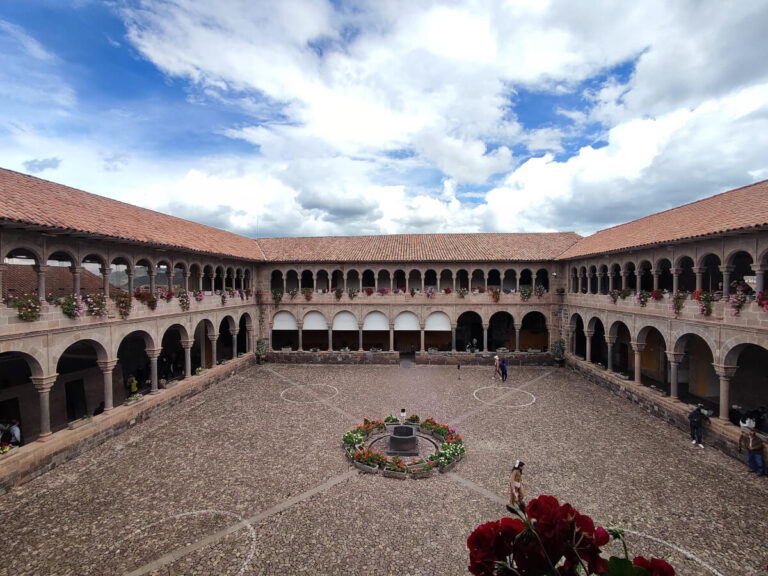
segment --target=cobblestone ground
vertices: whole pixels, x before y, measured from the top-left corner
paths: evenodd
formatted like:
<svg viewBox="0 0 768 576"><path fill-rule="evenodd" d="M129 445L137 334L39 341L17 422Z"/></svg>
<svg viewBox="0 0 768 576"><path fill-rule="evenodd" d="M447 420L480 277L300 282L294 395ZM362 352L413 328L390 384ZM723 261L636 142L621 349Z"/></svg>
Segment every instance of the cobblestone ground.
<svg viewBox="0 0 768 576"><path fill-rule="evenodd" d="M681 575L758 574L768 563L768 481L748 474L744 465L712 449L692 448L686 435L564 369L538 367L513 368L505 385L491 379L491 368L462 368L460 377L450 367L304 366L256 366L159 415L0 498L0 513L3 541L0 575L191 574L447 575L467 573L466 538L477 524L504 516L509 465L518 457L526 462L525 480L528 496L551 493L604 525L626 528L631 552L667 558ZM417 482L364 475L349 467L340 447L341 434L366 418L382 418L401 409L454 424L464 437L469 453L453 472Z"/></svg>

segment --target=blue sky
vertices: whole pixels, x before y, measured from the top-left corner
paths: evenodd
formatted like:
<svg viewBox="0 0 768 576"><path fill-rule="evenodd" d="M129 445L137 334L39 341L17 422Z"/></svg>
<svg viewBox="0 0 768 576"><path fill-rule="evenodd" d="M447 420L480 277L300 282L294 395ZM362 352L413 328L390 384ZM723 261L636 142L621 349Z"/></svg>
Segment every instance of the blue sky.
<svg viewBox="0 0 768 576"><path fill-rule="evenodd" d="M79 0L67 3L50 0L4 0L0 10L0 166L252 236L574 230L583 234L768 177L768 44L762 39L768 22L768 1L723 6L717 2L646 2L634 7L563 2L364 2L286 0L277 4L242 0Z"/></svg>

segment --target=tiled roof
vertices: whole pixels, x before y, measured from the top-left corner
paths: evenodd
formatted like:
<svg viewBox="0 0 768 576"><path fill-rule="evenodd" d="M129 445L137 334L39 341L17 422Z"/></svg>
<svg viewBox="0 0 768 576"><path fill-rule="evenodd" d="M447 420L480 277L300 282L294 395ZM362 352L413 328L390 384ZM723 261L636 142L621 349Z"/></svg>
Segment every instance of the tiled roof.
<svg viewBox="0 0 768 576"><path fill-rule="evenodd" d="M267 260L274 262L406 262L517 261L553 260L579 240L580 236L572 232L554 233L505 233L397 235L344 237L280 238L257 239L257 241Z"/></svg>
<svg viewBox="0 0 768 576"><path fill-rule="evenodd" d="M263 260L252 239L218 229L138 207L30 176L0 168L0 220L40 226L75 233L87 233L105 237L253 260Z"/></svg>
<svg viewBox="0 0 768 576"><path fill-rule="evenodd" d="M600 231L579 241L562 254L558 259L567 259L651 245L685 240L732 231L745 230L768 225L768 180L726 192L624 224Z"/></svg>
<svg viewBox="0 0 768 576"><path fill-rule="evenodd" d="M36 292L38 284L36 271L29 265L19 265L7 264L3 276L3 296L7 296L11 292L17 295ZM52 294L58 297L73 293L73 278L69 267L49 266L45 272L46 295ZM83 268L80 274L80 287L82 292L89 293L101 292L103 288L103 279Z"/></svg>

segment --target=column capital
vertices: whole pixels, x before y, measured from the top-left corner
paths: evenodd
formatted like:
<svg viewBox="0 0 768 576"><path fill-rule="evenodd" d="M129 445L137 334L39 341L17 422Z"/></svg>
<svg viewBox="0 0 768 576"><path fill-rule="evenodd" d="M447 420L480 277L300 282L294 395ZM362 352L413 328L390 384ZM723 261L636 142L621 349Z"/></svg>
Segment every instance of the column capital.
<svg viewBox="0 0 768 576"><path fill-rule="evenodd" d="M232 336L235 336L239 333L239 329L232 329L231 328L230 333Z"/></svg>
<svg viewBox="0 0 768 576"><path fill-rule="evenodd" d="M153 277L154 277L157 275L157 271L156 269L152 267L148 267L147 270L147 275Z"/></svg>
<svg viewBox="0 0 768 576"><path fill-rule="evenodd" d="M768 267L764 266L763 267L760 263L756 263L751 265L751 270L757 274L762 273L768 270ZM2 270L2 266L0 264L0 271Z"/></svg>
<svg viewBox="0 0 768 576"><path fill-rule="evenodd" d="M150 359L157 359L162 351L161 347L156 349L146 349L145 351L147 355Z"/></svg>
<svg viewBox="0 0 768 576"><path fill-rule="evenodd" d="M734 376L738 366L727 365L717 364L712 364L718 377L730 380Z"/></svg>
<svg viewBox="0 0 768 576"><path fill-rule="evenodd" d="M102 372L110 372L114 369L118 362L118 359L113 359L115 360L97 361L97 365L98 365Z"/></svg>
<svg viewBox="0 0 768 576"><path fill-rule="evenodd" d="M69 267L70 270L73 275L78 275L82 272L83 268L79 266L73 266Z"/></svg>
<svg viewBox="0 0 768 576"><path fill-rule="evenodd" d="M666 354L668 361L672 364L678 364L682 359L684 355L683 353L679 353L667 351Z"/></svg>
<svg viewBox="0 0 768 576"><path fill-rule="evenodd" d="M216 342L218 338L218 333L212 333L207 335L208 339L212 342Z"/></svg>
<svg viewBox="0 0 768 576"><path fill-rule="evenodd" d="M617 337L607 336L606 335L605 340L608 345L612 345L616 343Z"/></svg>
<svg viewBox="0 0 768 576"><path fill-rule="evenodd" d="M692 269L693 272L697 274L706 272L707 268L706 266L694 266Z"/></svg>
<svg viewBox="0 0 768 576"><path fill-rule="evenodd" d="M111 274L112 268L111 266L104 266L99 269L102 275L107 276Z"/></svg>
<svg viewBox="0 0 768 576"><path fill-rule="evenodd" d="M33 265L33 270L36 272L40 273L44 273L48 271L50 267L51 266L45 265Z"/></svg>
<svg viewBox="0 0 768 576"><path fill-rule="evenodd" d="M591 338L594 334L594 330L584 330L585 336L586 336Z"/></svg>
<svg viewBox="0 0 768 576"><path fill-rule="evenodd" d="M30 378L36 390L40 393L44 393L50 391L56 380L59 374L52 374L54 375L36 377L34 376Z"/></svg>
<svg viewBox="0 0 768 576"><path fill-rule="evenodd" d="M192 346L193 348L194 343L194 339L181 339L180 343L183 349L191 349Z"/></svg>
<svg viewBox="0 0 768 576"><path fill-rule="evenodd" d="M672 275L680 274L680 273L682 269L680 268L676 268L672 267L674 268L670 268L670 273L674 274Z"/></svg>
<svg viewBox="0 0 768 576"><path fill-rule="evenodd" d="M729 274L735 270L735 267L733 266L721 266L720 268L720 272L725 273L729 273Z"/></svg>
<svg viewBox="0 0 768 576"><path fill-rule="evenodd" d="M645 348L645 343L636 342L632 341L634 342L630 342L633 351L638 352L642 352Z"/></svg>

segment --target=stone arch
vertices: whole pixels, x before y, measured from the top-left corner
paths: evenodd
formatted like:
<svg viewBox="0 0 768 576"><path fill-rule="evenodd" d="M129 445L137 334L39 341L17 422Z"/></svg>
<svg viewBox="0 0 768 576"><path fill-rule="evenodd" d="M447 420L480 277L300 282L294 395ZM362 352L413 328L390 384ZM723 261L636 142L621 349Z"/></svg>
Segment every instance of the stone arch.
<svg viewBox="0 0 768 576"><path fill-rule="evenodd" d="M675 353L683 353L684 344L683 339L687 334L692 334L700 338L706 343L713 355L718 352L718 347L713 339L710 331L706 327L695 325L687 325L684 330L672 334L670 340L674 343L672 348ZM714 357L714 361L718 361L718 357Z"/></svg>
<svg viewBox="0 0 768 576"><path fill-rule="evenodd" d="M482 350L483 342L483 322L481 316L475 311L469 310L463 312L458 316L456 326L456 344L457 350L462 351L473 349Z"/></svg>
<svg viewBox="0 0 768 576"><path fill-rule="evenodd" d="M80 259L75 252L70 246L62 245L49 245L47 247L45 260L46 264L51 260L53 256L64 256L67 262L71 262L72 266L80 266Z"/></svg>
<svg viewBox="0 0 768 576"><path fill-rule="evenodd" d="M643 348L640 353L641 383L659 388L670 394L668 371L667 344L662 329L650 322L639 329L636 340Z"/></svg>
<svg viewBox="0 0 768 576"><path fill-rule="evenodd" d="M110 348L108 340L101 332L94 331L89 338L81 338L81 333L77 332L60 334L56 339L50 353L51 363L54 368L58 363L61 357L66 351L70 347L80 341L86 341L92 344L96 354L97 361L107 361L110 357Z"/></svg>
<svg viewBox="0 0 768 576"><path fill-rule="evenodd" d="M518 336L520 350L526 350L533 351L537 350L544 351L548 349L549 345L549 331L545 314L538 310L531 310L526 312L521 321Z"/></svg>
<svg viewBox="0 0 768 576"><path fill-rule="evenodd" d="M654 272L658 277L658 290L665 290L668 292L672 292L673 288L673 276L671 272L672 265L670 260L667 258L659 258L654 265Z"/></svg>
<svg viewBox="0 0 768 576"><path fill-rule="evenodd" d="M314 291L315 275L312 270L308 269L304 269L301 273L300 280L300 288L302 291L307 289Z"/></svg>
<svg viewBox="0 0 768 576"><path fill-rule="evenodd" d="M708 252L699 259L698 266L702 269L701 273L701 289L706 291L713 292L721 290L721 285L723 281L722 267L722 263L719 255L712 252Z"/></svg>
<svg viewBox="0 0 768 576"><path fill-rule="evenodd" d="M359 321L356 315L351 311L346 309L338 311L334 316L331 323L333 334L333 346L335 350L339 350L346 347L350 350L358 350L360 345L359 338Z"/></svg>
<svg viewBox="0 0 768 576"><path fill-rule="evenodd" d="M640 283L640 290L649 291L649 292L653 290L653 284L652 263L647 259L641 259L638 264L637 269L637 273Z"/></svg>
<svg viewBox="0 0 768 576"><path fill-rule="evenodd" d="M674 342L674 352L682 355L678 370L678 383L679 395L682 399L693 398L706 404L708 408L718 409L720 392L719 385L719 379L714 369L716 349L704 338L697 331L695 332L690 328L677 337Z"/></svg>
<svg viewBox="0 0 768 576"><path fill-rule="evenodd" d="M423 278L421 270L417 268L412 268L408 271L407 280L408 290L413 290L420 291L422 287Z"/></svg>
<svg viewBox="0 0 768 576"><path fill-rule="evenodd" d="M438 290L438 276L437 271L433 268L429 268L424 271L424 284L425 288L429 287L435 289L433 290Z"/></svg>
<svg viewBox="0 0 768 576"><path fill-rule="evenodd" d="M189 334L186 326L180 323L172 323L162 331L161 346L161 350L158 360L158 379L169 381L184 377L184 361L185 355L182 342L189 339Z"/></svg>
<svg viewBox="0 0 768 576"><path fill-rule="evenodd" d="M216 348L216 357L217 361L230 360L236 357L236 336L237 324L231 315L225 314L220 320L218 326L218 332Z"/></svg>
<svg viewBox="0 0 768 576"><path fill-rule="evenodd" d="M495 351L500 348L504 348L508 350L514 350L516 346L516 336L514 318L508 311L496 311L490 318L488 324L488 333L487 338L489 351Z"/></svg>
<svg viewBox="0 0 768 576"><path fill-rule="evenodd" d="M319 350L326 350L331 349L332 341L329 341L329 325L328 318L320 311L316 309L310 309L305 312L302 319L302 348L305 350L315 348Z"/></svg>
<svg viewBox="0 0 768 576"><path fill-rule="evenodd" d="M424 324L424 333L425 349L435 348L439 351L450 351L452 347L452 331L450 317L445 312L439 311L434 311L426 317Z"/></svg>
<svg viewBox="0 0 768 576"><path fill-rule="evenodd" d="M438 287L440 291L449 290L453 290L454 284L454 275L452 270L445 268L440 271L439 278L439 285Z"/></svg>
<svg viewBox="0 0 768 576"><path fill-rule="evenodd" d="M253 328L253 320L249 312L243 312L238 321L237 349L239 353L248 353L253 351L253 344L252 340Z"/></svg>
<svg viewBox="0 0 768 576"><path fill-rule="evenodd" d="M39 395L31 382L31 378L38 378L44 375L41 362L33 355L12 348L7 351L0 352L0 389L3 393L3 402L0 414L0 420L7 422L14 418L19 421L21 432L21 443L25 444L37 438L41 430L39 403Z"/></svg>
<svg viewBox="0 0 768 576"><path fill-rule="evenodd" d="M603 295L607 295L609 291L609 277L608 266L605 264L603 264L598 267L598 292Z"/></svg>
<svg viewBox="0 0 768 576"><path fill-rule="evenodd" d="M569 323L570 331L571 335L569 345L569 350L575 355L581 357L586 357L586 344L585 325L581 314L577 312L572 314Z"/></svg>
<svg viewBox="0 0 768 576"><path fill-rule="evenodd" d="M389 330L390 324L389 319L385 313L374 309L366 314L363 321L363 350L370 350L374 348L380 350L390 350L390 335Z"/></svg>
<svg viewBox="0 0 768 576"><path fill-rule="evenodd" d="M546 291L549 291L549 270L546 268L540 268L536 271L535 280L535 285L543 286Z"/></svg>
<svg viewBox="0 0 768 576"><path fill-rule="evenodd" d="M621 273L622 269L621 265L615 262L610 265L609 271L609 275L613 277L613 286L615 290L622 290L624 287L623 277Z"/></svg>
<svg viewBox="0 0 768 576"><path fill-rule="evenodd" d="M61 349L61 353L56 355L55 366L56 380L49 393L51 430L56 431L66 427L68 422L90 415L102 402L106 403L103 375L98 363L108 361L107 348L95 338L76 338L70 340L69 344Z"/></svg>
<svg viewBox="0 0 768 576"><path fill-rule="evenodd" d="M603 366L607 366L608 354L607 342L605 336L605 326L601 318L597 316L592 316L587 323L587 330L584 335L590 339L590 356L589 358L592 363L599 364Z"/></svg>
<svg viewBox="0 0 768 576"><path fill-rule="evenodd" d="M608 337L613 343L609 345L609 353L611 357L611 364L615 372L632 376L634 368L634 353L632 349L632 333L627 322L619 318L612 321L608 330Z"/></svg>
<svg viewBox="0 0 768 576"><path fill-rule="evenodd" d="M298 322L294 314L285 310L277 312L272 318L271 325L271 345L273 350L281 350L288 347L292 350L298 350L299 341L298 338Z"/></svg>
<svg viewBox="0 0 768 576"><path fill-rule="evenodd" d="M468 270L463 268L461 268L456 271L456 286L457 290L461 289L470 290L470 278Z"/></svg>
<svg viewBox="0 0 768 576"><path fill-rule="evenodd" d="M502 290L506 293L510 293L515 291L517 287L517 274L516 269L510 268L504 270L502 282Z"/></svg>
<svg viewBox="0 0 768 576"><path fill-rule="evenodd" d="M768 433L768 412L764 409L768 404L768 375L764 367L768 365L768 351L764 338L762 343L754 342L757 338L751 337L745 338L741 335L728 341L720 354L726 366L737 366L736 370L730 380L729 393L729 404L732 408L729 413L729 418L735 425L749 418L755 421L756 428L761 432Z"/></svg>
<svg viewBox="0 0 768 576"><path fill-rule="evenodd" d="M588 271L587 276L588 282L587 280L588 292L591 294L598 294L598 287L597 268L595 265L591 265Z"/></svg>

